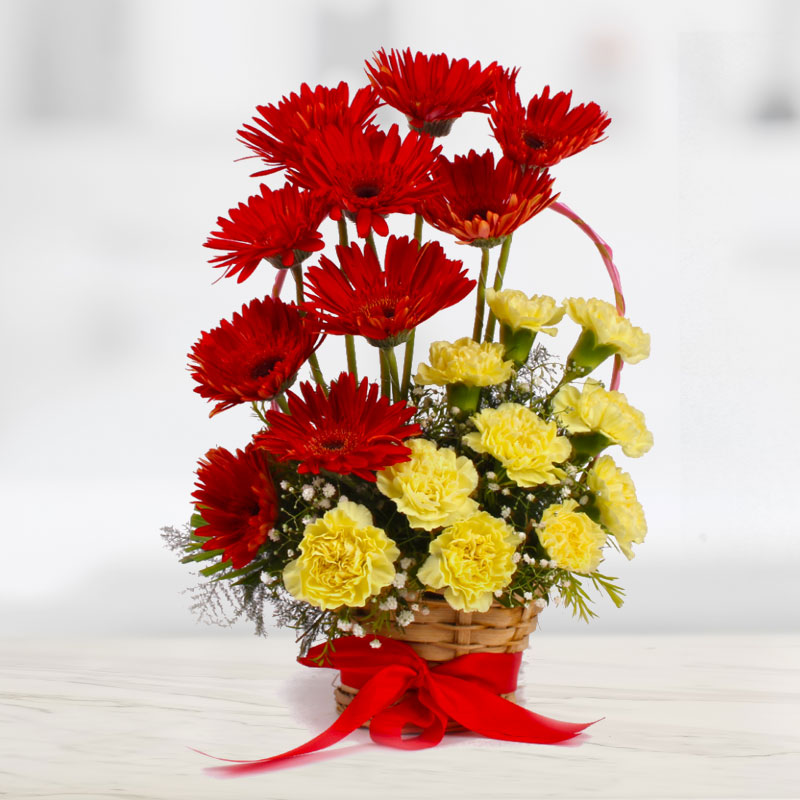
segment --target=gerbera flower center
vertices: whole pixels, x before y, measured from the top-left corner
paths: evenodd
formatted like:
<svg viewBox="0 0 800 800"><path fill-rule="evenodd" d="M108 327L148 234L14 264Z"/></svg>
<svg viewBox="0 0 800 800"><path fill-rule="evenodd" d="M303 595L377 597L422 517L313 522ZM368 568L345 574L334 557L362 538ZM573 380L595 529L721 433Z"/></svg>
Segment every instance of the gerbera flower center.
<svg viewBox="0 0 800 800"><path fill-rule="evenodd" d="M357 184L352 187L352 190L356 197L363 199L375 198L380 192L380 188L375 181L370 182L365 182Z"/></svg>
<svg viewBox="0 0 800 800"><path fill-rule="evenodd" d="M532 133L524 133L522 137L525 144L532 149L541 149L545 146L544 142Z"/></svg>
<svg viewBox="0 0 800 800"><path fill-rule="evenodd" d="M270 374L281 360L280 356L269 356L259 361L251 368L250 375L252 379L262 378Z"/></svg>
<svg viewBox="0 0 800 800"><path fill-rule="evenodd" d="M464 215L464 218L470 220L476 217L483 219L487 219L487 215L490 209L486 208L476 208Z"/></svg>
<svg viewBox="0 0 800 800"><path fill-rule="evenodd" d="M340 429L334 429L320 433L309 442L310 447L318 453L327 452L327 453L344 451L345 452L352 450L353 446L353 437L351 431L344 431Z"/></svg>
<svg viewBox="0 0 800 800"><path fill-rule="evenodd" d="M369 318L373 318L376 316L382 316L388 319L393 319L397 313L397 306L400 298L393 296L381 296L383 297L373 298L363 303L359 309L362 316Z"/></svg>

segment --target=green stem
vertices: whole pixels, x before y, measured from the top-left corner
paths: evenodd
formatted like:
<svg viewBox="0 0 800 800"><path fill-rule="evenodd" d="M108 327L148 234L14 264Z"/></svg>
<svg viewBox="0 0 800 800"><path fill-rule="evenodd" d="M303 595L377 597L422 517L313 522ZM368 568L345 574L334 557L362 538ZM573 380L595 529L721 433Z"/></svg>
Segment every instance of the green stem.
<svg viewBox="0 0 800 800"><path fill-rule="evenodd" d="M355 340L353 334L345 334L345 343L348 367L348 371L353 374L355 381L358 382L357 361L355 347Z"/></svg>
<svg viewBox="0 0 800 800"><path fill-rule="evenodd" d="M284 395L280 395L275 398L276 402L281 409L284 413L288 414L290 413L288 403L286 398Z"/></svg>
<svg viewBox="0 0 800 800"><path fill-rule="evenodd" d="M404 358L403 378L400 393L400 399L407 400L409 396L415 338L415 329L410 332L409 337L405 345Z"/></svg>
<svg viewBox="0 0 800 800"><path fill-rule="evenodd" d="M382 396L389 397L391 396L391 382L388 361L385 355L386 351L382 348L379 348L379 357L381 377L381 392Z"/></svg>
<svg viewBox="0 0 800 800"><path fill-rule="evenodd" d="M355 340L353 335L347 334L345 337L345 343L348 371L353 374L356 381L358 381L357 362L355 347ZM342 247L348 247L349 241L347 227L347 222L343 213L338 222L339 242Z"/></svg>
<svg viewBox="0 0 800 800"><path fill-rule="evenodd" d="M347 228L347 223L346 219L343 213L341 217L338 221L339 242L342 247L347 247L349 243Z"/></svg>
<svg viewBox="0 0 800 800"><path fill-rule="evenodd" d="M317 385L321 387L327 396L327 390L316 352L312 352L309 356L308 360L310 365L313 377ZM301 306L304 301L303 281L302 270L301 266L295 266L291 268L296 285L297 306Z"/></svg>
<svg viewBox="0 0 800 800"><path fill-rule="evenodd" d="M395 402L400 399L400 386L398 370L398 366L394 350L394 348L386 348L385 351L390 373L391 383Z"/></svg>
<svg viewBox="0 0 800 800"><path fill-rule="evenodd" d="M323 389L324 394L327 396L328 392L326 384L324 379L316 352L312 352L309 357L309 362L315 382L319 386Z"/></svg>
<svg viewBox="0 0 800 800"><path fill-rule="evenodd" d="M512 239L512 235L508 235L503 242L498 260L497 269L493 286L494 291L500 291L502 288ZM491 342L493 338L496 319L494 313L490 311L487 322L484 340L487 342Z"/></svg>
<svg viewBox="0 0 800 800"><path fill-rule="evenodd" d="M479 343L483 324L486 281L489 264L489 248L482 248L481 267L477 290L477 294L475 318L472 338Z"/></svg>
<svg viewBox="0 0 800 800"><path fill-rule="evenodd" d="M374 237L373 231L370 229L366 237L366 242L377 256L377 249Z"/></svg>
<svg viewBox="0 0 800 800"><path fill-rule="evenodd" d="M414 237L420 245L422 241L422 235L423 219L421 214L416 214L415 218L414 233Z"/></svg>
<svg viewBox="0 0 800 800"><path fill-rule="evenodd" d="M303 279L301 266L293 266L291 269L296 286L296 301L299 307L304 302Z"/></svg>

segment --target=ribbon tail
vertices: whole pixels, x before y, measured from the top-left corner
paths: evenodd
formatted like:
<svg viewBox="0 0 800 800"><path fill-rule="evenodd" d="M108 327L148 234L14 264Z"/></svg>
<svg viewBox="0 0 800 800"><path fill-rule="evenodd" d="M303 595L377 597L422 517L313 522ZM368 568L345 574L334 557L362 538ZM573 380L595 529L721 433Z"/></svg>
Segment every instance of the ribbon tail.
<svg viewBox="0 0 800 800"><path fill-rule="evenodd" d="M224 777L229 777L268 770L282 761L318 751L339 742L405 693L410 679L413 675L409 670L401 667L396 669L388 669L380 673L380 680L371 679L359 691L352 701L327 729L304 744L280 754L262 759L243 761L235 761L227 759L217 759L231 763L220 766L208 768L207 772Z"/></svg>
<svg viewBox="0 0 800 800"><path fill-rule="evenodd" d="M552 744L573 738L595 722L573 723L557 720L536 714L497 695L472 682L450 676L437 676L428 689L435 703L449 716L464 727L489 738L529 743Z"/></svg>

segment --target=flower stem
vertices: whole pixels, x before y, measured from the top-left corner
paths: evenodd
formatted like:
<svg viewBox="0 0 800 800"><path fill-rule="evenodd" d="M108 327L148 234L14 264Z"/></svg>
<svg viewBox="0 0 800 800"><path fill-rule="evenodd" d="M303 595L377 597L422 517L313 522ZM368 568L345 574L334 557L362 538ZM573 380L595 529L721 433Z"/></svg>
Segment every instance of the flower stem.
<svg viewBox="0 0 800 800"><path fill-rule="evenodd" d="M285 281L287 269L281 269L277 270L277 274L274 281L273 288L271 295L273 299L279 298L281 291Z"/></svg>
<svg viewBox="0 0 800 800"><path fill-rule="evenodd" d="M625 301L623 296L620 276L613 260L613 252L610 246L581 218L570 208L563 203L555 202L548 207L569 219L574 223L586 234L596 247L600 254L611 280L614 291L617 312L622 317L625 313ZM617 390L620 382L620 375L623 363L619 355L615 355L610 390Z"/></svg>
<svg viewBox="0 0 800 800"><path fill-rule="evenodd" d="M400 385L398 373L398 366L394 350L394 348L386 348L385 351L389 368L390 376L394 399L396 401L400 399Z"/></svg>
<svg viewBox="0 0 800 800"><path fill-rule="evenodd" d="M345 334L345 343L348 371L353 374L355 380L358 381L357 362L355 347L355 340L353 334ZM339 242L342 247L347 247L349 243L346 218L342 215L338 222Z"/></svg>
<svg viewBox="0 0 800 800"><path fill-rule="evenodd" d="M275 398L276 402L284 413L288 414L290 413L288 403L286 398L284 395L280 395Z"/></svg>
<svg viewBox="0 0 800 800"><path fill-rule="evenodd" d="M415 338L415 333L416 329L413 328L405 345L403 376L400 392L400 399L407 400L409 396Z"/></svg>
<svg viewBox="0 0 800 800"><path fill-rule="evenodd" d="M377 256L377 249L374 237L373 231L370 229L365 238L367 243L371 248Z"/></svg>
<svg viewBox="0 0 800 800"><path fill-rule="evenodd" d="M303 279L302 272L302 268L299 266L295 266L291 268L296 287L296 301L298 306L302 305L304 301Z"/></svg>
<svg viewBox="0 0 800 800"><path fill-rule="evenodd" d="M496 292L502 289L512 238L512 233L505 238L501 247L493 288ZM494 313L490 311L487 322L484 340L487 342L492 342L496 318Z"/></svg>
<svg viewBox="0 0 800 800"><path fill-rule="evenodd" d="M414 233L414 237L420 245L422 241L422 232L423 220L422 215L418 213L415 217Z"/></svg>
<svg viewBox="0 0 800 800"><path fill-rule="evenodd" d="M391 397L391 383L388 360L385 354L386 350L383 348L379 348L379 355L381 378L381 394L385 397Z"/></svg>
<svg viewBox="0 0 800 800"><path fill-rule="evenodd" d="M357 361L355 347L355 340L353 334L345 334L345 342L348 370L353 375L356 382L358 381Z"/></svg>
<svg viewBox="0 0 800 800"><path fill-rule="evenodd" d="M316 352L312 352L308 359L314 380L318 386L322 387L323 391L327 394L327 390ZM291 267L296 286L297 305L301 306L304 301L303 281L302 270L300 266Z"/></svg>
<svg viewBox="0 0 800 800"><path fill-rule="evenodd" d="M338 219L339 242L342 247L347 247L349 243L347 228L347 223L346 219L343 214L339 220Z"/></svg>
<svg viewBox="0 0 800 800"><path fill-rule="evenodd" d="M481 267L477 290L477 294L475 318L472 338L479 343L483 324L485 294L486 282L489 264L489 248L482 248Z"/></svg>

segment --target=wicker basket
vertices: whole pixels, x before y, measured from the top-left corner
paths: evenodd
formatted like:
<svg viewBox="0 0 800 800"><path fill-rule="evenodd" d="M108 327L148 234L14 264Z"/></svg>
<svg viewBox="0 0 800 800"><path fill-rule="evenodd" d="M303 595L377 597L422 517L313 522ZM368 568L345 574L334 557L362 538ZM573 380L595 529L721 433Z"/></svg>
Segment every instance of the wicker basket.
<svg viewBox="0 0 800 800"><path fill-rule="evenodd" d="M392 628L383 635L406 642L423 658L433 665L470 653L506 653L522 651L527 648L530 634L536 629L540 609L534 604L512 608L506 608L494 602L487 612L464 612L453 610L441 595L426 593L421 603L430 609L427 615L417 614L414 622L402 629ZM340 683L335 688L335 698L339 714L351 702L358 690ZM515 695L511 693L502 696L513 701ZM454 726L447 729L458 729Z"/></svg>

